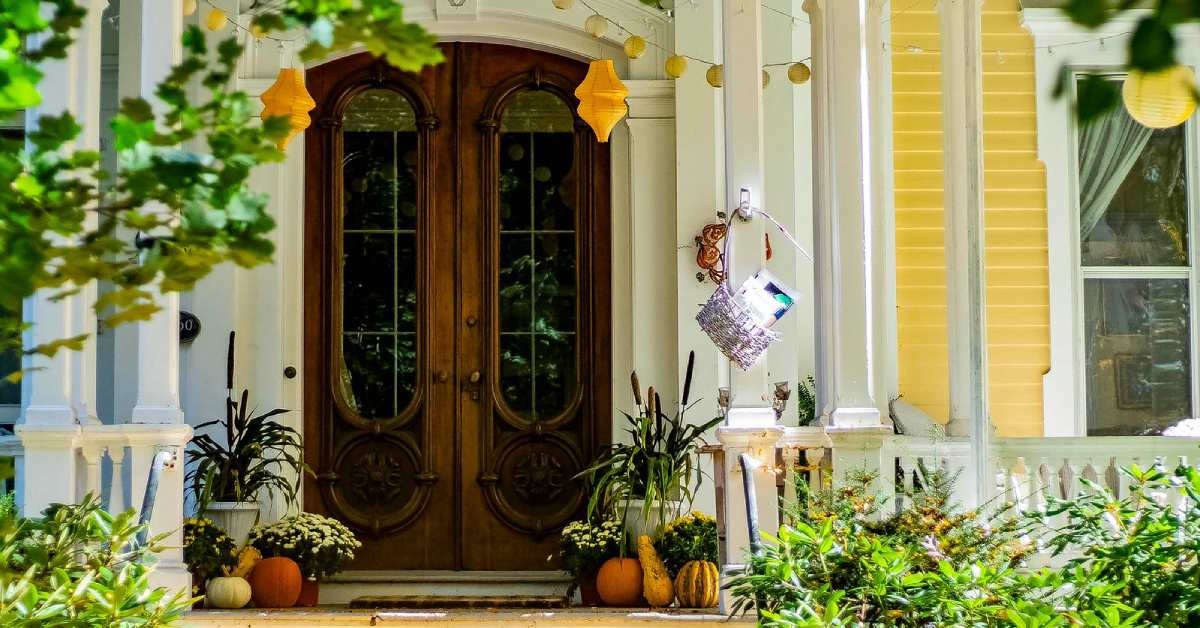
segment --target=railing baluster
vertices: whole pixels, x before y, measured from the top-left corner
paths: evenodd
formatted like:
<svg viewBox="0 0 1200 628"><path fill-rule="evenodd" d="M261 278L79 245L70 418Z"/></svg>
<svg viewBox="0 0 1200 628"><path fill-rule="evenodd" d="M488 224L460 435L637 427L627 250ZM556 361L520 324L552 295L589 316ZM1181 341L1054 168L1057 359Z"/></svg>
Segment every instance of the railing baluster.
<svg viewBox="0 0 1200 628"><path fill-rule="evenodd" d="M108 448L112 469L110 495L110 511L115 512L121 512L130 508L124 487L124 475L123 471L125 455L125 449L122 443L117 443Z"/></svg>

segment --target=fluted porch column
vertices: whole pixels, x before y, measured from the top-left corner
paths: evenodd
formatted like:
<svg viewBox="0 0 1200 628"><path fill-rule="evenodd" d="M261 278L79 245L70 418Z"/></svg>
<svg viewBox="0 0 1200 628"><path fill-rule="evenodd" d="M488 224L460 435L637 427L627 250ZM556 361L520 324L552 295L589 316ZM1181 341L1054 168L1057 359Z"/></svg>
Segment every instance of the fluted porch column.
<svg viewBox="0 0 1200 628"><path fill-rule="evenodd" d="M69 503L76 501L76 447L80 424L95 422L96 391L95 344L96 320L92 308L96 295L95 281L88 283L75 294L56 300L52 298L58 289L41 290L24 302L22 317L33 325L25 334L24 345L29 348L67 338L87 336L80 351L61 349L51 358L35 354L24 358L23 407L17 430L26 449L24 466L16 481L25 513L36 514L52 502ZM82 3L88 12L66 57L43 63L44 78L39 86L42 102L26 111L26 130L36 130L41 116L71 113L82 128L78 138L64 150L99 150L101 14L107 5L107 0L89 0ZM98 223L94 212L84 222L89 229ZM33 37L28 46L38 48L40 38Z"/></svg>
<svg viewBox="0 0 1200 628"><path fill-rule="evenodd" d="M880 181L873 155L883 143L871 110L879 85L871 79L871 67L878 67L872 56L881 46L879 24L884 3L879 0L806 0L805 9L811 16L813 48L813 169L817 303L817 367L818 401L823 422L833 429L873 429L885 425L886 392L881 390L877 328L883 324L876 307L879 297L873 283L884 247L883 234L878 233L874 217L883 210L875 193Z"/></svg>
<svg viewBox="0 0 1200 628"><path fill-rule="evenodd" d="M131 415L131 424L143 424L139 430L131 425L129 459L132 506L140 508L152 461L157 451L166 450L176 454L175 463L164 469L160 478L153 517L150 524L151 535L169 533L166 550L159 554L160 562L153 575L156 585L175 589L190 587L190 577L183 562L179 531L183 523L184 491L183 450L191 435L191 428L185 425L179 394L179 293L158 293L157 287L152 287L159 310L150 320L137 322L137 396ZM121 49L121 65L136 75L138 94L150 102L157 112L163 107L155 95L156 87L183 57L181 38L184 24L181 2L156 0L122 0L121 42L134 42L133 50Z"/></svg>
<svg viewBox="0 0 1200 628"><path fill-rule="evenodd" d="M974 465L962 481L974 487L979 504L988 499L986 481L992 429L988 413L988 395L984 214L984 183L981 0L942 0L939 4L942 49L943 132L945 181L945 248L947 275L947 317L949 368L949 431L952 436L970 436Z"/></svg>

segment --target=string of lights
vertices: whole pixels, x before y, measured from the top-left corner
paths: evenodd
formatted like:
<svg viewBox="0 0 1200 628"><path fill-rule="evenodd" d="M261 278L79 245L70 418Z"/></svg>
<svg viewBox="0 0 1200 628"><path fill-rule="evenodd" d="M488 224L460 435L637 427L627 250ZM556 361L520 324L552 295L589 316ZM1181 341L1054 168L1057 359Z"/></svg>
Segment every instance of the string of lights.
<svg viewBox="0 0 1200 628"><path fill-rule="evenodd" d="M205 26L211 31L218 31L227 24L232 26L236 30L244 33L258 43L265 39L276 43L282 51L288 44L296 42L300 38L293 38L287 39L274 36L264 32L252 23L249 27L243 25L228 15L225 11L218 7L210 0L203 0L209 8L209 12L205 19ZM183 0L184 16L194 14L197 9L197 0Z"/></svg>

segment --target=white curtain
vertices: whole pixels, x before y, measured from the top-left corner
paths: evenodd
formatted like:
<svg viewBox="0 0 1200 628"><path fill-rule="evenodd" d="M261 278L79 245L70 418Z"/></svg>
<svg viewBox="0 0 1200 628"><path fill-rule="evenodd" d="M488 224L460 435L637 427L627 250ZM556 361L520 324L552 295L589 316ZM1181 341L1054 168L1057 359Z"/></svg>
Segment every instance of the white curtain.
<svg viewBox="0 0 1200 628"><path fill-rule="evenodd" d="M1129 116L1123 106L1118 106L1083 126L1080 132L1079 151L1080 216L1081 240L1085 240L1101 219L1125 178L1136 162L1152 134L1152 130L1142 125Z"/></svg>

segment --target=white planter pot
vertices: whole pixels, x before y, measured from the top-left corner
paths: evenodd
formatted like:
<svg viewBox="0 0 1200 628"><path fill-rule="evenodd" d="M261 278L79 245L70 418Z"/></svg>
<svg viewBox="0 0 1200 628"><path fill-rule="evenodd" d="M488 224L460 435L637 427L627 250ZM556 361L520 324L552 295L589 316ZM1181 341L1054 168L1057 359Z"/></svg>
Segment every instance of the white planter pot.
<svg viewBox="0 0 1200 628"><path fill-rule="evenodd" d="M213 521L224 530L239 548L246 544L250 530L259 522L260 510L259 502L210 502L202 515Z"/></svg>
<svg viewBox="0 0 1200 628"><path fill-rule="evenodd" d="M679 516L683 503L679 501L668 501L652 504L648 512L644 510L644 500L629 500L618 503L618 514L624 518L626 534L628 539L635 544L639 536L644 535L654 538L660 526L664 525Z"/></svg>

